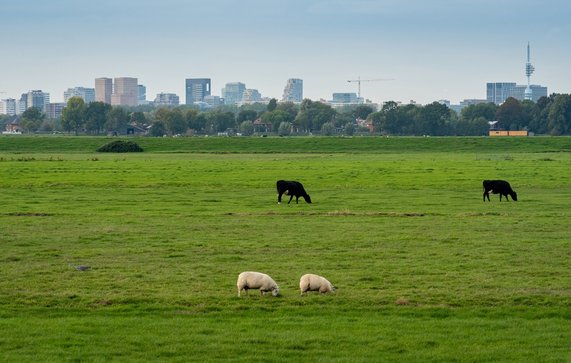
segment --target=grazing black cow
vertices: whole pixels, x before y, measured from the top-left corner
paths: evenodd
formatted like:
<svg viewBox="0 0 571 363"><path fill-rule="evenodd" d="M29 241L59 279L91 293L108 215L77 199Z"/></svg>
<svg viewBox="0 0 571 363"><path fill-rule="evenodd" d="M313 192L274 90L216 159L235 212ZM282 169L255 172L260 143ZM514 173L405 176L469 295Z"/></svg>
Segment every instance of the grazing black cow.
<svg viewBox="0 0 571 363"><path fill-rule="evenodd" d="M517 201L517 193L513 190L508 182L503 180L484 180L483 183L484 192L483 195L483 200L485 203L486 197L490 202L489 194L491 193L496 194L500 194L500 203L502 198L502 194L509 202L508 194L512 197L513 201Z"/></svg>
<svg viewBox="0 0 571 363"><path fill-rule="evenodd" d="M296 204L298 203L299 197L303 197L307 203L312 203L310 196L306 192L303 186L300 182L295 181L291 181L279 180L276 184L278 195L278 204L280 204L282 195L289 195L290 197L288 204L289 204L295 195L296 199Z"/></svg>

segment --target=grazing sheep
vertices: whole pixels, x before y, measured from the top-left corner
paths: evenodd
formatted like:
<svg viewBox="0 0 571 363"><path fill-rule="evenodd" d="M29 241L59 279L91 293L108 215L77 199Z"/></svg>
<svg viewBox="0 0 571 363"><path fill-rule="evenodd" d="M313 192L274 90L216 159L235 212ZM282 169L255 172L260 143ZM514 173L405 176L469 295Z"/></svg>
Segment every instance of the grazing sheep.
<svg viewBox="0 0 571 363"><path fill-rule="evenodd" d="M308 291L318 291L321 293L335 292L336 289L328 280L321 276L313 274L304 274L300 279L300 290L302 295Z"/></svg>
<svg viewBox="0 0 571 363"><path fill-rule="evenodd" d="M271 291L273 296L277 296L279 293L279 287L273 279L269 275L262 273L249 271L240 273L237 280L238 296L240 296L242 290L245 290L247 295L249 289L259 289L261 295L264 295L266 292Z"/></svg>

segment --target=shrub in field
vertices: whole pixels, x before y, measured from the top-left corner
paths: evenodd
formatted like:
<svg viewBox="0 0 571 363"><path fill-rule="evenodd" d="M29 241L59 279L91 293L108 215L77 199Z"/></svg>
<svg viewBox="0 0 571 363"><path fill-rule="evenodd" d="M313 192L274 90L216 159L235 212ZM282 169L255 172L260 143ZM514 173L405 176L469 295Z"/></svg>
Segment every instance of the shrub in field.
<svg viewBox="0 0 571 363"><path fill-rule="evenodd" d="M142 152L143 150L137 143L130 141L120 140L116 140L102 146L95 151L100 152L113 152L117 153L132 152Z"/></svg>

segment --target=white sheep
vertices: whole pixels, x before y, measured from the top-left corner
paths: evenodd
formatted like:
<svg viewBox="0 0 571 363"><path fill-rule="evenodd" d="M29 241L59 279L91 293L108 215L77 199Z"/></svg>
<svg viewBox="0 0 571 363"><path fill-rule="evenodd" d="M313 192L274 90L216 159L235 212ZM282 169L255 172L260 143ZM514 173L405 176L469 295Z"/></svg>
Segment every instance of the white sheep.
<svg viewBox="0 0 571 363"><path fill-rule="evenodd" d="M263 273L257 272L248 271L240 273L237 280L238 296L240 296L241 291L245 290L247 295L249 289L259 289L261 295L264 295L266 292L271 291L273 296L277 296L279 293L279 287L273 279L268 275Z"/></svg>
<svg viewBox="0 0 571 363"><path fill-rule="evenodd" d="M300 290L302 295L308 291L318 291L321 293L335 292L336 289L328 280L321 276L314 274L304 274L300 279Z"/></svg>

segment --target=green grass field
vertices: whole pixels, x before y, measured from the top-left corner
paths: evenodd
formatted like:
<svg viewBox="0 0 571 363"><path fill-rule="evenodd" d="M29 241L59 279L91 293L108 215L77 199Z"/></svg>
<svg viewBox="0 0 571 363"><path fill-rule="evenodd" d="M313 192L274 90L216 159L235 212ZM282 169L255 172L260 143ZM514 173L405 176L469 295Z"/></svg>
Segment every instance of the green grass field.
<svg viewBox="0 0 571 363"><path fill-rule="evenodd" d="M139 154L98 154L94 150L112 139L81 137L0 137L0 362L101 361L187 361L429 362L571 362L571 138L278 138L223 138L135 139L146 151ZM280 284L281 296L237 296L236 279L240 271L255 270L270 274ZM302 180L314 203L278 204L274 185L277 179ZM508 179L518 194L519 202L482 201L482 179ZM310 272L323 275L339 288L335 294L299 296L299 276ZM92 266L87 272L72 267L79 264Z"/></svg>

